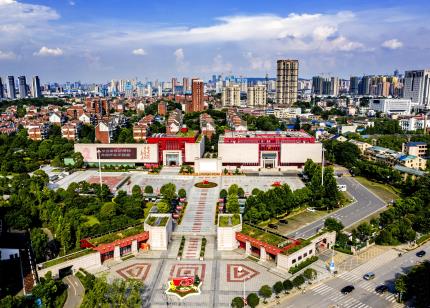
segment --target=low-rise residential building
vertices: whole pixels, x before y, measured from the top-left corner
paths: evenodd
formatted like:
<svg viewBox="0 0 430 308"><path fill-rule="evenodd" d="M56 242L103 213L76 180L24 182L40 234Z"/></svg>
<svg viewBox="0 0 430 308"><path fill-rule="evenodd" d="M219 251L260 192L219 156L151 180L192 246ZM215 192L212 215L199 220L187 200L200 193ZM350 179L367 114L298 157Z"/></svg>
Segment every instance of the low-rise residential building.
<svg viewBox="0 0 430 308"><path fill-rule="evenodd" d="M226 118L227 123L233 130L238 131L245 131L248 129L247 126L247 122L242 119L237 113L234 109L230 109L227 111Z"/></svg>
<svg viewBox="0 0 430 308"><path fill-rule="evenodd" d="M359 149L362 155L363 155L368 148L372 147L372 145L368 143L351 139L351 140L347 141L349 142L356 145Z"/></svg>
<svg viewBox="0 0 430 308"><path fill-rule="evenodd" d="M200 128L203 135L210 139L211 139L216 130L216 126L213 119L209 114L205 113L204 113L200 115Z"/></svg>
<svg viewBox="0 0 430 308"><path fill-rule="evenodd" d="M133 139L137 142L141 142L146 140L146 138L148 130L148 125L144 124L145 123L138 122L133 125Z"/></svg>
<svg viewBox="0 0 430 308"><path fill-rule="evenodd" d="M39 141L44 139L48 137L49 126L50 127L49 123L36 122L30 123L24 127L27 129L28 138L35 141Z"/></svg>
<svg viewBox="0 0 430 308"><path fill-rule="evenodd" d="M79 122L75 121L64 124L61 128L61 130L62 138L66 138L66 139L74 141L79 139L79 131L81 127L81 125Z"/></svg>
<svg viewBox="0 0 430 308"><path fill-rule="evenodd" d="M419 116L403 117L399 119L399 124L402 130L406 131L410 131L423 130L424 126L428 131L430 128L430 121L426 120L424 115L417 115Z"/></svg>
<svg viewBox="0 0 430 308"><path fill-rule="evenodd" d="M403 153L392 150L387 148L377 146L373 146L367 148L364 153L364 155L368 160L380 162L393 167L396 165L400 165L402 166L419 170L426 170L426 160L420 157L412 155L406 155Z"/></svg>
<svg viewBox="0 0 430 308"><path fill-rule="evenodd" d="M96 141L107 144L112 142L110 141L112 141L115 129L111 122L106 122L102 121L98 123L98 124L95 128L95 135Z"/></svg>
<svg viewBox="0 0 430 308"><path fill-rule="evenodd" d="M169 134L175 134L179 132L182 126L183 120L182 111L178 109L174 109L169 115L169 117L166 124L166 133Z"/></svg>
<svg viewBox="0 0 430 308"><path fill-rule="evenodd" d="M403 151L404 153L410 155L414 155L423 158L427 156L427 150L428 150L426 142L409 142L403 144Z"/></svg>

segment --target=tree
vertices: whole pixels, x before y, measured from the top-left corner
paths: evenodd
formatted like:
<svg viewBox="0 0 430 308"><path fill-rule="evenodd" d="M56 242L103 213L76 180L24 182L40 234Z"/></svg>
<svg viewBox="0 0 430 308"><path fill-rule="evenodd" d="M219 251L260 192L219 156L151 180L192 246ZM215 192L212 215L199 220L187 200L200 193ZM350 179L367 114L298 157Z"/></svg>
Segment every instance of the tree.
<svg viewBox="0 0 430 308"><path fill-rule="evenodd" d="M74 162L74 168L81 168L84 164L84 159L81 153L80 152L76 152L72 154L72 158Z"/></svg>
<svg viewBox="0 0 430 308"><path fill-rule="evenodd" d="M153 192L153 187L149 185L147 185L146 187L145 185L144 192L146 194L152 194Z"/></svg>
<svg viewBox="0 0 430 308"><path fill-rule="evenodd" d="M324 223L324 227L328 230L326 231L335 231L338 233L344 228L343 224L341 222L334 218L329 217L329 218L326 219Z"/></svg>
<svg viewBox="0 0 430 308"><path fill-rule="evenodd" d="M37 298L41 299L44 306L48 308L52 308L56 307L56 299L66 290L66 286L61 280L55 281L52 277L51 272L48 272L44 277L40 278L40 283L35 286L32 291L32 295Z"/></svg>
<svg viewBox="0 0 430 308"><path fill-rule="evenodd" d="M100 210L100 218L103 220L109 220L113 218L115 216L116 212L116 204L112 202L107 202L105 203L104 203Z"/></svg>
<svg viewBox="0 0 430 308"><path fill-rule="evenodd" d="M407 290L407 276L402 274L401 274L396 278L395 283L395 290L400 294L400 298L402 298L402 296Z"/></svg>
<svg viewBox="0 0 430 308"><path fill-rule="evenodd" d="M169 202L170 203L175 197L176 199L176 188L175 184L171 183L166 183L168 184L165 184L161 187L160 192L165 200Z"/></svg>
<svg viewBox="0 0 430 308"><path fill-rule="evenodd" d="M142 199L143 195L142 194L141 187L138 185L134 185L132 188L132 194L133 198L135 198Z"/></svg>
<svg viewBox="0 0 430 308"><path fill-rule="evenodd" d="M227 200L226 206L228 213L232 214L241 212L240 211L240 208L238 200L237 194L229 194Z"/></svg>
<svg viewBox="0 0 430 308"><path fill-rule="evenodd" d="M251 193L251 194L255 196L256 195L260 192L261 192L261 190L257 188L254 188Z"/></svg>
<svg viewBox="0 0 430 308"><path fill-rule="evenodd" d="M178 195L180 198L185 198L186 196L186 190L182 188L180 190L179 188Z"/></svg>
<svg viewBox="0 0 430 308"><path fill-rule="evenodd" d="M30 234L31 244L36 257L37 262L42 262L46 260L46 251L48 240L48 236L41 230L42 229L36 228L32 230Z"/></svg>
<svg viewBox="0 0 430 308"><path fill-rule="evenodd" d="M244 301L242 297L236 297L232 299L231 306L233 308L240 308L244 307Z"/></svg>
<svg viewBox="0 0 430 308"><path fill-rule="evenodd" d="M259 295L264 298L264 303L266 303L268 298L270 298L272 295L272 290L269 285L264 285L260 288L259 293Z"/></svg>
<svg viewBox="0 0 430 308"><path fill-rule="evenodd" d="M247 297L247 304L252 308L258 307L260 300L257 294L255 293L250 293Z"/></svg>
<svg viewBox="0 0 430 308"><path fill-rule="evenodd" d="M227 191L224 189L223 188L220 192L219 197L222 198L226 198L227 196Z"/></svg>
<svg viewBox="0 0 430 308"><path fill-rule="evenodd" d="M372 234L372 227L368 223L364 222L360 224L356 229L352 230L352 235L356 238L363 242L367 241L368 239Z"/></svg>
<svg viewBox="0 0 430 308"><path fill-rule="evenodd" d="M292 282L295 287L298 288L305 283L305 280L303 276L301 275L299 275L295 277Z"/></svg>
<svg viewBox="0 0 430 308"><path fill-rule="evenodd" d="M291 280L287 279L283 281L283 287L286 293L287 293L291 290L292 290L294 286Z"/></svg>
<svg viewBox="0 0 430 308"><path fill-rule="evenodd" d="M244 197L245 193L243 188L239 187L238 190L238 196L242 198Z"/></svg>
<svg viewBox="0 0 430 308"><path fill-rule="evenodd" d="M308 268L304 271L303 276L308 280L314 280L317 276L317 271L311 268Z"/></svg>
<svg viewBox="0 0 430 308"><path fill-rule="evenodd" d="M277 298L279 298L279 295L277 295L283 291L283 285L282 281L279 281L277 282L273 285L273 290L275 293Z"/></svg>
<svg viewBox="0 0 430 308"><path fill-rule="evenodd" d="M166 201L163 200L157 203L158 212L161 213L168 213L170 211L171 207Z"/></svg>
<svg viewBox="0 0 430 308"><path fill-rule="evenodd" d="M236 184L232 184L228 189L228 195L238 195L239 186Z"/></svg>

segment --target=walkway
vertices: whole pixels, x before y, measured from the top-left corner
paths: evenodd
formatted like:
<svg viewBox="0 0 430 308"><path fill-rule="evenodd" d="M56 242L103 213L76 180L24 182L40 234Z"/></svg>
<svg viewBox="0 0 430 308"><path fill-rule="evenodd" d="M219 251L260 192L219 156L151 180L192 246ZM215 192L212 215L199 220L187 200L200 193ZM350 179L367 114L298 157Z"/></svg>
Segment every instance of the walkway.
<svg viewBox="0 0 430 308"><path fill-rule="evenodd" d="M219 193L219 188L201 189L193 186L188 194L188 203L182 223L177 227L176 232L179 234L215 234L216 230L215 231L214 219L216 204Z"/></svg>

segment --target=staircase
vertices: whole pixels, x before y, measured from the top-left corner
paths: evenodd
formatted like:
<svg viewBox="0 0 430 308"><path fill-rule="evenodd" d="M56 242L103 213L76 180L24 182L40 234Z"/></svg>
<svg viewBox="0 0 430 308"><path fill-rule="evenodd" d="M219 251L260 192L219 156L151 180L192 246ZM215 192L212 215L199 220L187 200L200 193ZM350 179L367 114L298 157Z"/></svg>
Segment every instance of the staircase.
<svg viewBox="0 0 430 308"><path fill-rule="evenodd" d="M189 192L188 203L185 213L185 215L181 223L177 228L175 233L179 235L210 235L215 234L216 231L214 223L214 218L219 189L218 188L204 189L198 188L193 186Z"/></svg>
<svg viewBox="0 0 430 308"><path fill-rule="evenodd" d="M198 260L200 256L201 240L203 239L199 237L189 237L187 238L186 238L184 250L182 257L183 260Z"/></svg>

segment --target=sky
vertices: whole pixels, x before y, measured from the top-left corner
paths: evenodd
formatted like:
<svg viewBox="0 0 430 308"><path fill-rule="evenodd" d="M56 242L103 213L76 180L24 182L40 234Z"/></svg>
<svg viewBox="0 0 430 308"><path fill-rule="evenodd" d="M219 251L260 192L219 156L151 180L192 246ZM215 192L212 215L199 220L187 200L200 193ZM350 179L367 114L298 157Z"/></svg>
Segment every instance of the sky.
<svg viewBox="0 0 430 308"><path fill-rule="evenodd" d="M0 0L0 76L15 75L40 75L42 82L64 81L107 82L112 79L167 80L173 77L197 77L208 79L213 74L253 77L276 76L276 59L299 59L299 77L308 78L320 74L348 78L352 75L375 74L388 74L396 70L422 69L430 66L430 0L395 1L391 0L332 0L287 0L255 1L221 0L213 1L165 0L161 1L129 0Z"/></svg>

